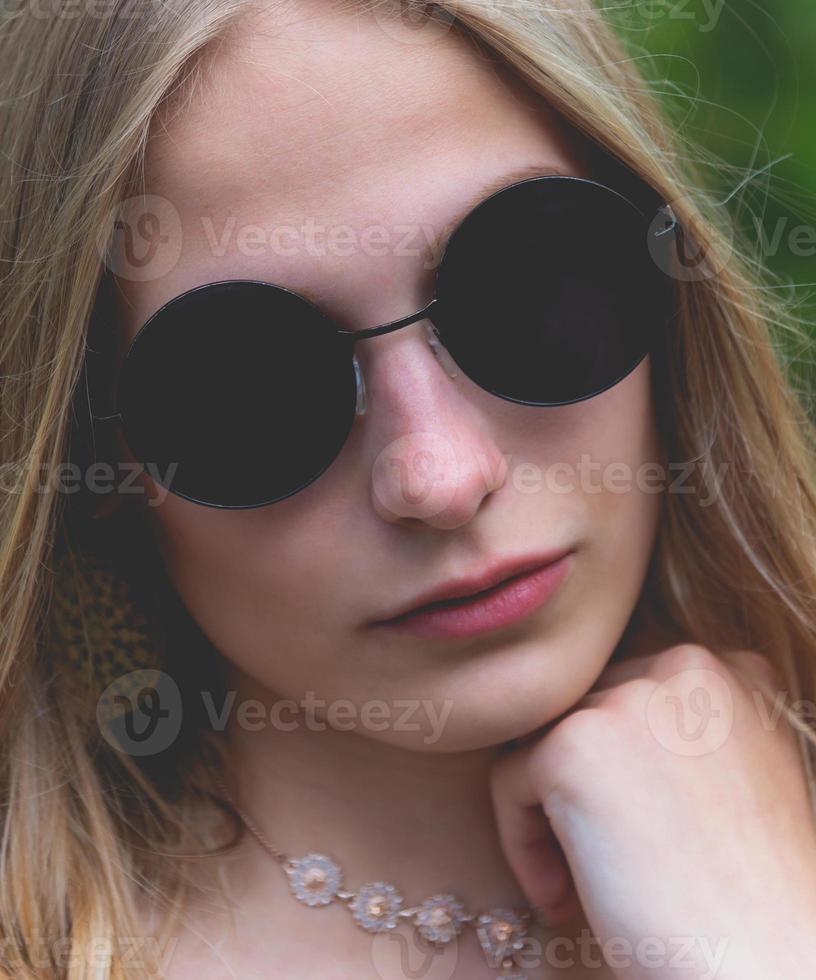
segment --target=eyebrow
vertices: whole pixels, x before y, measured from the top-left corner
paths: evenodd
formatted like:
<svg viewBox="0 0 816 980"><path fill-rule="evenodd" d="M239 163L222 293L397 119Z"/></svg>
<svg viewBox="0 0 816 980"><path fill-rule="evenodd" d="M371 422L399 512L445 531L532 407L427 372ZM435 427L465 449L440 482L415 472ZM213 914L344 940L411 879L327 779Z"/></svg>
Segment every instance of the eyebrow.
<svg viewBox="0 0 816 980"><path fill-rule="evenodd" d="M542 165L528 165L513 170L508 173L493 179L483 186L470 199L465 205L455 220L456 224L460 223L466 215L472 209L486 197L511 184L536 176L571 176L565 171L551 165Z"/></svg>
<svg viewBox="0 0 816 980"><path fill-rule="evenodd" d="M575 176L549 162L545 164L528 164L513 169L499 176L495 176L480 187L465 203L443 229L442 235L436 237L431 243L426 240L418 252L418 257L422 264L422 269L429 272L454 230L475 207L492 194L514 183L537 176ZM318 292L303 285L289 286L324 311L331 311L325 297Z"/></svg>
<svg viewBox="0 0 816 980"><path fill-rule="evenodd" d="M420 254L423 265L433 260L438 253L440 244L444 245L454 230L475 207L488 197L508 186L523 180L538 176L572 176L565 171L551 164L529 164L522 167L516 168L498 177L493 178L485 184L467 200L458 213L446 226L444 234L444 241L440 242L439 237L432 243L426 243Z"/></svg>

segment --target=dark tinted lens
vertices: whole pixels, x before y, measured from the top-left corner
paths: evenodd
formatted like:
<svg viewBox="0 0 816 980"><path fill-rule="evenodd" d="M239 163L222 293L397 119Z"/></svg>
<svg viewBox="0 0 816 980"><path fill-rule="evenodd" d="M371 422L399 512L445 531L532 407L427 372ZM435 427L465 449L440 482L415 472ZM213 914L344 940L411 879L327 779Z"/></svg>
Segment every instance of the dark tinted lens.
<svg viewBox="0 0 816 980"><path fill-rule="evenodd" d="M149 475L174 491L195 501L229 507L254 506L284 498L314 480L337 455L353 422L356 390L350 350L318 310L296 294L267 284L244 281L212 284L189 291L160 309L141 330L124 362L118 392L127 443L138 460L150 466Z"/></svg>
<svg viewBox="0 0 816 980"><path fill-rule="evenodd" d="M619 195L595 183L574 178L548 177L523 181L492 196L471 212L454 232L443 255L437 275L437 307L432 317L446 346L465 373L486 389L511 400L541 404L565 403L585 398L608 388L630 372L649 350L650 342L665 321L668 299L667 280L651 259L647 245L648 219Z"/></svg>

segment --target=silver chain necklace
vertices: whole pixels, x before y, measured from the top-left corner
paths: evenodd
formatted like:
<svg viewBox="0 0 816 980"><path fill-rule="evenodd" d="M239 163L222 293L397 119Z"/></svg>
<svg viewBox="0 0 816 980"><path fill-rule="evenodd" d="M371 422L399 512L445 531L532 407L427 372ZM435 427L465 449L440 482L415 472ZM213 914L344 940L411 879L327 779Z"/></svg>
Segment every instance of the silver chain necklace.
<svg viewBox="0 0 816 980"><path fill-rule="evenodd" d="M252 820L236 803L220 778L215 778L220 790L258 843L280 864L287 877L290 890L300 902L310 907L323 907L337 900L348 908L356 924L367 932L379 933L394 929L403 921L409 921L426 945L440 953L467 927L474 927L490 968L512 971L524 946L529 922L536 917L537 907L528 905L521 908L493 908L480 914L467 912L460 900L453 894L434 894L415 906L405 907L403 898L394 885L384 881L369 882L354 891L343 888L343 874L338 864L324 853L311 852L294 859L274 846ZM517 972L502 972L496 980L528 980L527 975Z"/></svg>

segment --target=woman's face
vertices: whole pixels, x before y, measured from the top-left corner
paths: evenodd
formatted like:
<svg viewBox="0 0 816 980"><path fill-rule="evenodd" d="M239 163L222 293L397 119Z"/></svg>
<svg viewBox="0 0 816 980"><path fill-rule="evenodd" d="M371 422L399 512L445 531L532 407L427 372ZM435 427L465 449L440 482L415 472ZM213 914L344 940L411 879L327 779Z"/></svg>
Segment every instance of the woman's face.
<svg viewBox="0 0 816 980"><path fill-rule="evenodd" d="M242 694L354 705L342 718L370 719L356 730L373 739L429 752L483 747L529 732L565 711L590 688L612 653L636 604L656 532L660 497L637 482L608 478L612 463L632 473L660 456L651 403L649 357L620 383L592 399L562 407L529 408L495 398L460 373L452 379L427 344L423 322L357 345L369 402L337 459L319 479L287 500L257 509L218 511L163 492L144 509L168 570L187 608L228 664L229 678ZM146 162L146 192L170 202L181 218L178 259L155 275L122 276L124 347L155 308L189 287L225 278L273 281L310 296L347 329L371 327L420 309L430 298L434 276L419 250L445 234L484 187L511 183L525 167L590 177L575 137L535 98L448 26L410 27L389 14L327 8L307 0L291 13L244 20L233 44L215 51L201 88L154 127ZM546 601L510 623L479 629L388 628L379 624L439 585L562 548L572 548L561 584ZM385 227L375 247L365 247L365 228ZM342 225L348 233L332 248L330 232ZM275 237L284 225L298 229L298 237ZM430 458L437 464L422 493Z"/></svg>

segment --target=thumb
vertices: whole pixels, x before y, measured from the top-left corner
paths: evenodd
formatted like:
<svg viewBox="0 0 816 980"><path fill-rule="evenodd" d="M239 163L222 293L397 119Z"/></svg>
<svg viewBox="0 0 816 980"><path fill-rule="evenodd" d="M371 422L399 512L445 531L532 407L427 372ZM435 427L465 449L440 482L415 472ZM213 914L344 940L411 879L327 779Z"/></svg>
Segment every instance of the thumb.
<svg viewBox="0 0 816 980"><path fill-rule="evenodd" d="M531 757L535 744L529 744L501 757L494 763L490 773L490 790L500 843L507 861L531 904L540 908L550 925L557 926L571 921L581 914L582 908L564 852L543 809L541 800L532 776Z"/></svg>

